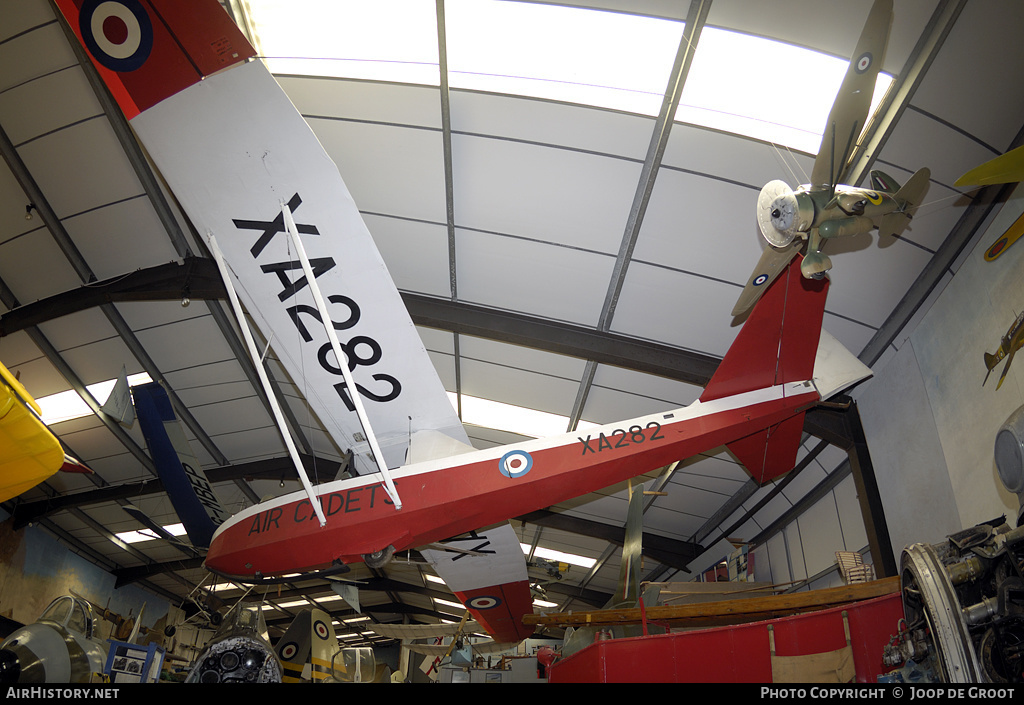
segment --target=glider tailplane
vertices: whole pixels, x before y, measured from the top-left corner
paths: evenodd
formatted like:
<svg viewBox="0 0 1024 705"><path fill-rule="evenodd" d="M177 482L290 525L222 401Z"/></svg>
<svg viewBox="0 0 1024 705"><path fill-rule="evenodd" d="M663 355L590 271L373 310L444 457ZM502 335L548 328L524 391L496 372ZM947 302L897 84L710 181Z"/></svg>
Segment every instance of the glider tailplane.
<svg viewBox="0 0 1024 705"><path fill-rule="evenodd" d="M805 279L800 272L801 257L796 257L790 262L757 303L700 398L702 403L729 396L780 385L813 379L828 285L827 279ZM792 469L801 437L804 413L800 412L777 425L742 438L727 445L757 481L762 483Z"/></svg>

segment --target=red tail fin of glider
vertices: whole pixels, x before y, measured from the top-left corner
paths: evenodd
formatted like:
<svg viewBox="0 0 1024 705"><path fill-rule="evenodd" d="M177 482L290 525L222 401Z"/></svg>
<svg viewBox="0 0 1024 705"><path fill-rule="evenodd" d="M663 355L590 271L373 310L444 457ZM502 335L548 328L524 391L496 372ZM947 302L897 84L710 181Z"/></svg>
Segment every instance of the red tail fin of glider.
<svg viewBox="0 0 1024 705"><path fill-rule="evenodd" d="M828 280L808 280L800 274L801 258L797 256L773 283L756 305L700 398L703 402L772 386L812 379L827 294ZM800 441L804 414L800 413L773 427L748 436L727 446L756 480L763 483L792 469Z"/></svg>

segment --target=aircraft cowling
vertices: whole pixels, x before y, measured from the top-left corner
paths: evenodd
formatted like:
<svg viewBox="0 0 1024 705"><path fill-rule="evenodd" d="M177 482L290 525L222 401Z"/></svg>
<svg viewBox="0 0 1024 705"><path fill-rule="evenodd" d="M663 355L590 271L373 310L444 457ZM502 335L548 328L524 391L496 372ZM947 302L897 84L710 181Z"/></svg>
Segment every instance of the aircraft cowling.
<svg viewBox="0 0 1024 705"><path fill-rule="evenodd" d="M764 186L759 194L757 206L757 220L762 234L770 245L778 248L787 246L799 235L808 231L814 221L815 209L812 199L805 193L801 191L794 192L786 183L780 180L773 180Z"/></svg>
<svg viewBox="0 0 1024 705"><path fill-rule="evenodd" d="M851 216L849 217L827 220L823 222L818 226L818 230L821 237L825 239L850 236L862 234L868 232L874 227L873 222L870 218L863 216Z"/></svg>
<svg viewBox="0 0 1024 705"><path fill-rule="evenodd" d="M61 626L37 623L16 630L0 646L0 683L57 683L88 682L93 672L101 669L104 658L98 646L88 643L84 646Z"/></svg>

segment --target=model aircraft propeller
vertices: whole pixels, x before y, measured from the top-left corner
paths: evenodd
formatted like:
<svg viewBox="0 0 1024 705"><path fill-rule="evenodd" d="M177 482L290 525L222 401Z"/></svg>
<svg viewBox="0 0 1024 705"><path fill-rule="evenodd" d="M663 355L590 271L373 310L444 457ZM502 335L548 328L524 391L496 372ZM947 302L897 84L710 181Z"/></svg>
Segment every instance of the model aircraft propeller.
<svg viewBox="0 0 1024 705"><path fill-rule="evenodd" d="M732 312L735 317L749 310L767 287L798 253L804 253L800 271L805 278L821 279L832 268L831 259L820 250L828 239L866 233L874 227L873 218L881 217L880 233L897 235L905 227L924 194L931 174L925 169L915 174L901 190L891 177L872 171L872 189L839 185L839 180L846 169L868 117L877 75L883 61L893 17L892 0L876 0L866 21L848 69L828 117L821 144L813 166L810 183L793 189L782 180L772 180L761 189L758 197L756 215L760 231L768 244Z"/></svg>

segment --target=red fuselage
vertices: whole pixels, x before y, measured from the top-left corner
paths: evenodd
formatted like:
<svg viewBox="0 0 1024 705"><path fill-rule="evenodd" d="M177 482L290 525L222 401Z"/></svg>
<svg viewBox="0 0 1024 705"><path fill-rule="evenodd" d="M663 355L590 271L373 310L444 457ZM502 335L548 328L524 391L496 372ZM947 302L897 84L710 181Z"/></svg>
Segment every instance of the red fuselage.
<svg viewBox="0 0 1024 705"><path fill-rule="evenodd" d="M258 504L232 517L217 530L207 554L206 567L219 574L245 581L326 568L335 562L360 563L364 555L393 546L396 551L421 546L502 521L586 494L773 426L815 404L820 396L808 381L745 393L580 432L405 466L391 472L404 506L396 511L377 474L319 485L315 488L327 521L321 526L305 493L297 492Z"/></svg>

